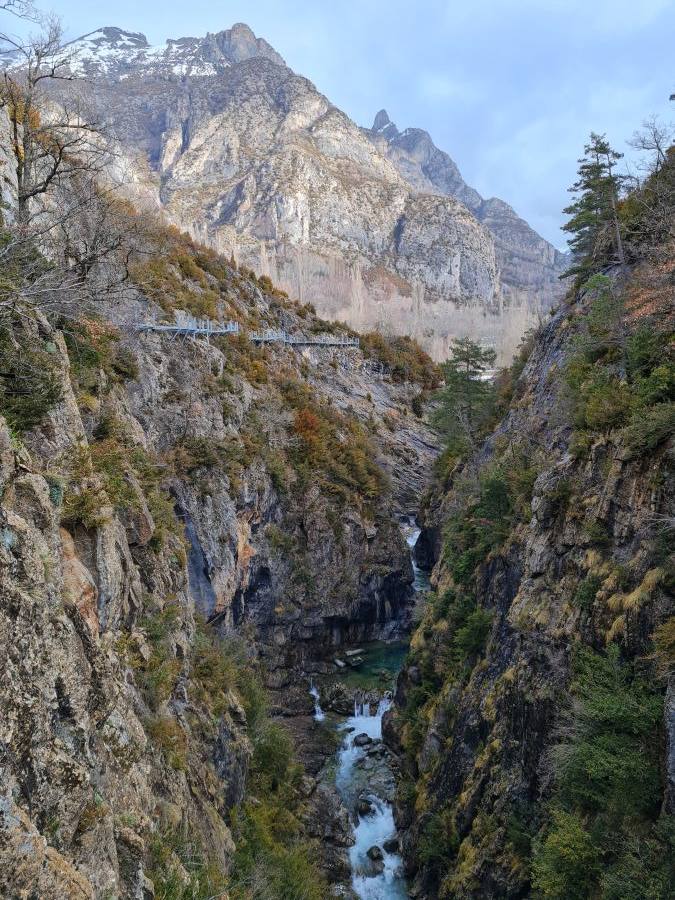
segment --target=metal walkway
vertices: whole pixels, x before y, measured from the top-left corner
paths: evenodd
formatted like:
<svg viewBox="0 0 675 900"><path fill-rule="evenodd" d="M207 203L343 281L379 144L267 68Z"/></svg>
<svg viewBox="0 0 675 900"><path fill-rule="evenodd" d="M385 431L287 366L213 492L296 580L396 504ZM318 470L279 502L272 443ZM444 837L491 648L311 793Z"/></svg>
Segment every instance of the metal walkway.
<svg viewBox="0 0 675 900"><path fill-rule="evenodd" d="M175 315L176 321L171 324L143 323L136 326L138 332L154 332L167 333L173 336L203 336L207 339L212 336L241 333L239 323L234 321L224 322L214 322L207 318L199 319L178 310ZM249 341L257 344L278 343L293 346L313 346L347 348L356 348L360 347L359 338L339 337L328 334L321 334L310 337L300 334L291 334L284 330L274 329L248 332Z"/></svg>
<svg viewBox="0 0 675 900"><path fill-rule="evenodd" d="M359 338L352 338L338 337L326 334L309 337L302 335L293 335L283 330L267 329L262 331L255 331L248 334L249 340L254 343L271 343L275 342L298 346L314 346L354 347L359 348Z"/></svg>
<svg viewBox="0 0 675 900"><path fill-rule="evenodd" d="M234 321L224 322L214 322L207 318L199 319L181 312L175 312L175 323L171 324L144 323L136 326L136 330L140 332L162 332L174 335L206 336L207 338L211 336L229 334L236 334L240 332L239 323Z"/></svg>

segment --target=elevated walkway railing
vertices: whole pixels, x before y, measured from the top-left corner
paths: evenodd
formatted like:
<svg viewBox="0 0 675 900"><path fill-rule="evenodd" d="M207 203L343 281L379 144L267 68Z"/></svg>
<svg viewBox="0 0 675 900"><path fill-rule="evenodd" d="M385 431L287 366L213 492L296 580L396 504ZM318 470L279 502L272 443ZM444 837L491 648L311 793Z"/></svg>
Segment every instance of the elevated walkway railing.
<svg viewBox="0 0 675 900"><path fill-rule="evenodd" d="M250 341L256 343L271 343L276 342L290 345L301 346L359 347L359 339L330 335L317 335L309 337L304 335L293 335L284 330L270 329L250 332L248 336Z"/></svg>
<svg viewBox="0 0 675 900"><path fill-rule="evenodd" d="M142 323L135 326L138 332L155 332L187 336L204 336L208 339L211 336L241 333L239 323L234 321L222 322L215 322L207 318L200 319L179 310L174 323L163 324L155 323ZM248 332L248 337L251 342L259 344L278 343L294 346L314 346L348 348L359 348L359 338L323 334L311 336L290 333L281 329L264 329L264 330Z"/></svg>
<svg viewBox="0 0 675 900"><path fill-rule="evenodd" d="M176 335L200 335L208 337L217 335L236 334L240 331L239 323L234 321L222 322L215 322L207 318L199 319L184 313L176 313L175 323L166 324L150 323L143 323L136 326L136 330L140 332L161 332Z"/></svg>

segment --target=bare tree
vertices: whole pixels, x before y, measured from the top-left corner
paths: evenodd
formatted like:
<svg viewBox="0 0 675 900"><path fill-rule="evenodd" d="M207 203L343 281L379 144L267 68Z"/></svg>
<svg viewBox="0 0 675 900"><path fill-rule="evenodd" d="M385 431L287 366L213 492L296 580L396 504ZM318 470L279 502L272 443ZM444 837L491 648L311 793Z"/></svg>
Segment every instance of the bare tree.
<svg viewBox="0 0 675 900"><path fill-rule="evenodd" d="M33 21L37 21L41 18L41 14L37 11L32 0L3 0L0 4L0 10L11 14L19 18Z"/></svg>
<svg viewBox="0 0 675 900"><path fill-rule="evenodd" d="M43 311L53 310L64 313L64 303L79 311L88 301L106 298L126 284L131 257L143 243L137 239L148 228L146 219L120 200L109 176L113 159L110 140L93 117L86 113L73 75L72 56L64 46L58 20L42 20L42 33L25 41L0 33L0 43L11 50L11 66L0 75L0 105L6 110L9 122L9 142L15 174L15 195L9 199L10 225L0 243L0 268L9 277L0 280L0 309L10 309L19 301L37 304ZM67 82L60 90L54 90L60 82ZM29 4L22 5L25 14Z"/></svg>
<svg viewBox="0 0 675 900"><path fill-rule="evenodd" d="M33 213L34 201L47 193L56 183L85 172L100 171L105 167L108 152L99 124L88 116L76 94L57 103L49 97L47 85L53 81L73 81L69 55L64 49L60 24L55 20L48 20L44 32L24 43L5 37L15 50L15 65L4 71L0 92L0 103L6 110L10 119L12 150L15 162L17 193L17 223L25 228Z"/></svg>
<svg viewBox="0 0 675 900"><path fill-rule="evenodd" d="M634 134L629 144L645 156L639 167L639 175L632 175L633 190L631 194L631 201L639 211L640 215L634 218L637 224L633 240L640 244L642 252L649 251L675 237L675 127L668 123L662 125L655 116L643 122L642 128Z"/></svg>

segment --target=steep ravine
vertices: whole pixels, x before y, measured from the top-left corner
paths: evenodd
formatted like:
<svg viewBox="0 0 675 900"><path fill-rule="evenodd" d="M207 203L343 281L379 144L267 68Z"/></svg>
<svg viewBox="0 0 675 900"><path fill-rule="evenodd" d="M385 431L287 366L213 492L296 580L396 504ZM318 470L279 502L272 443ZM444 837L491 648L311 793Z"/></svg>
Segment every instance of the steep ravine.
<svg viewBox="0 0 675 900"><path fill-rule="evenodd" d="M333 801L317 812L324 817L325 842L332 845L335 856L327 855L339 893L364 900L400 900L409 896L400 851L400 839L394 822L393 805L399 773L400 760L383 741L383 721L392 704L392 688L407 646L407 640L393 643L364 644L347 650L343 655L346 670L310 677L309 692L313 706L313 719L296 720L293 733L313 749L323 761L320 780L324 797L334 794ZM428 577L413 561L415 599L421 605L428 586ZM411 554L420 531L406 516L400 524ZM339 749L332 750L329 742L321 748L321 736L327 728L339 739ZM341 858L341 866L335 867L335 857Z"/></svg>

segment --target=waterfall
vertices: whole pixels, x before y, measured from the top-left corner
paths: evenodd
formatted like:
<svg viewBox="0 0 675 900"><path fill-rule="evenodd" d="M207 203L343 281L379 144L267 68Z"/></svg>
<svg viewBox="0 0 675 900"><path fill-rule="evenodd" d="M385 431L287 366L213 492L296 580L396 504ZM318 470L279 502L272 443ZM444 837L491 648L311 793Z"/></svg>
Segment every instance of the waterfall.
<svg viewBox="0 0 675 900"><path fill-rule="evenodd" d="M407 544L410 549L411 559L414 577L413 588L416 593L424 593L430 590L430 581L428 573L421 570L415 561L414 548L420 535L421 530L410 516L409 517L405 520L401 521L401 527Z"/></svg>
<svg viewBox="0 0 675 900"><path fill-rule="evenodd" d="M395 851L397 834L391 804L381 796L363 790L363 780L359 791L358 766L367 756L372 742L382 740L382 718L393 702L392 694L388 692L379 700L376 711L372 712L374 704L361 692L354 697L354 714L342 725L345 734L339 756L335 783L343 802L348 810L359 810L355 818L354 835L355 844L349 850L353 892L361 900L406 900L408 896L401 856ZM410 551L414 577L413 589L420 595L429 590L429 577L417 567L412 551L421 531L410 516L400 522ZM368 811L361 813L358 799L367 799Z"/></svg>
<svg viewBox="0 0 675 900"><path fill-rule="evenodd" d="M310 680L310 686L309 693L314 699L314 719L319 722L325 720L325 714L320 705L320 695L317 687L314 685L313 680Z"/></svg>

